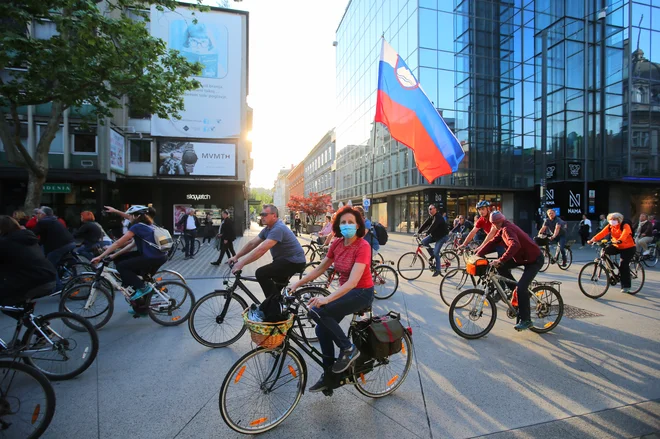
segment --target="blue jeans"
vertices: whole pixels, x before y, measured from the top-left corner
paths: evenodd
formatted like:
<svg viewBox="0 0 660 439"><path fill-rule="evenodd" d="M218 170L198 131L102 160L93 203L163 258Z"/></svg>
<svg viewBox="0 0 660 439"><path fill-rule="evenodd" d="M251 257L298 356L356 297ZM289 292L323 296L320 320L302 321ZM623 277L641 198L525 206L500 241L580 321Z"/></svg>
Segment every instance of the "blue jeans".
<svg viewBox="0 0 660 439"><path fill-rule="evenodd" d="M374 289L370 288L356 289L350 291L340 298L320 308L313 307L310 313L310 317L317 323L316 332L323 356L323 364L326 370L334 364L335 360L335 354L334 343L341 349L346 349L351 347L352 343L339 324L345 316L359 311L371 306L374 299Z"/></svg>
<svg viewBox="0 0 660 439"><path fill-rule="evenodd" d="M440 255L440 251L442 247L448 240L449 236L441 237L438 241L435 241L435 246L433 251L433 255L435 259L436 271L440 271L441 261L439 257ZM429 246L433 241L433 237L429 235L422 240L422 244L425 246Z"/></svg>
<svg viewBox="0 0 660 439"><path fill-rule="evenodd" d="M56 284L55 291L59 291L62 289L62 285L57 268L61 260L66 254L70 252L76 248L76 244L72 242L72 243L66 245L52 251L46 255L46 259L55 267L56 271Z"/></svg>
<svg viewBox="0 0 660 439"><path fill-rule="evenodd" d="M566 235L560 235L551 242L556 243L558 243L561 252L562 260L565 263L567 261L566 256L566 252L565 248L566 242L567 240ZM550 255L553 256L554 258L554 255Z"/></svg>

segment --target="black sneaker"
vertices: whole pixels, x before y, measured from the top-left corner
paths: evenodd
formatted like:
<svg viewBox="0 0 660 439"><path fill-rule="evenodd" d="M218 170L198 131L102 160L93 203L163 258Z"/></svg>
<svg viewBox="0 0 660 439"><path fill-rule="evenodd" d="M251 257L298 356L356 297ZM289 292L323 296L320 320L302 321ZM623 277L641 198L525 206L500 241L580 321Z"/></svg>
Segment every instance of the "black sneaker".
<svg viewBox="0 0 660 439"><path fill-rule="evenodd" d="M209 264L216 266L220 265L220 262L216 261L217 262L212 262Z"/></svg>
<svg viewBox="0 0 660 439"><path fill-rule="evenodd" d="M322 374L319 380L315 384L308 388L309 393L310 392L318 392L323 391L327 389L327 387L324 381L324 375Z"/></svg>
<svg viewBox="0 0 660 439"><path fill-rule="evenodd" d="M439 271L434 271L432 277L436 277L440 275L442 273Z"/></svg>
<svg viewBox="0 0 660 439"><path fill-rule="evenodd" d="M332 367L332 372L337 374L343 372L348 369L353 362L359 357L360 353L356 346L352 345L351 347L345 350L341 350L339 357Z"/></svg>

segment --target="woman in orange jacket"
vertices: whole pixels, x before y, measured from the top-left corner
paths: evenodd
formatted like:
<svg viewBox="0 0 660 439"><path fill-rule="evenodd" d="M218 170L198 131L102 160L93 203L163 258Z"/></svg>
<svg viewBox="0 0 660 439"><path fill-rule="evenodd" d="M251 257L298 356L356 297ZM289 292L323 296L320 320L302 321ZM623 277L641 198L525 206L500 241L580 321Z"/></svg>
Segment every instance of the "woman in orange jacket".
<svg viewBox="0 0 660 439"><path fill-rule="evenodd" d="M629 265L636 252L636 247L633 236L633 232L629 224L623 224L624 216L620 213L614 212L607 215L608 224L597 234L587 242L590 244L603 238L608 235L611 235L611 240L614 246L605 248L608 255L620 254L620 272L622 289L621 293L629 293L631 286L631 278Z"/></svg>

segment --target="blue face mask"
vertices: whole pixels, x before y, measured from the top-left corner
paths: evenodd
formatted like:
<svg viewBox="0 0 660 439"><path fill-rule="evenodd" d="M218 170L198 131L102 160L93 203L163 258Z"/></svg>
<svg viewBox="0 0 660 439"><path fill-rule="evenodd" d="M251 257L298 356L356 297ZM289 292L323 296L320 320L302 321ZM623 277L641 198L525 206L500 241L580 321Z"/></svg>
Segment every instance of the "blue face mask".
<svg viewBox="0 0 660 439"><path fill-rule="evenodd" d="M342 236L348 238L352 238L356 235L357 227L355 224L342 224L341 226L340 224L340 229Z"/></svg>

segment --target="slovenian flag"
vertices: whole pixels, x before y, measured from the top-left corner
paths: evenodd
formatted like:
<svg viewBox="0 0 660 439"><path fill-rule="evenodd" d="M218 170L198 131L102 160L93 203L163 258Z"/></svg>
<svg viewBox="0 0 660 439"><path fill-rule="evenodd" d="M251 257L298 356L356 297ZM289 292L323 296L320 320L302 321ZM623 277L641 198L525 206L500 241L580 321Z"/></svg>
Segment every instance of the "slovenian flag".
<svg viewBox="0 0 660 439"><path fill-rule="evenodd" d="M464 152L459 142L421 88L411 71L402 59L383 38L379 67L378 86L375 121L380 122L387 126L393 138L413 150L417 167L423 176L430 182L439 177L455 172L464 156Z"/></svg>

